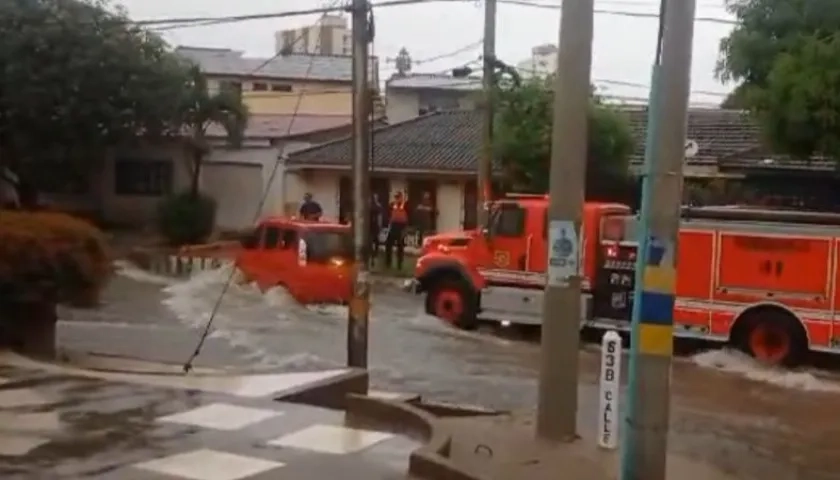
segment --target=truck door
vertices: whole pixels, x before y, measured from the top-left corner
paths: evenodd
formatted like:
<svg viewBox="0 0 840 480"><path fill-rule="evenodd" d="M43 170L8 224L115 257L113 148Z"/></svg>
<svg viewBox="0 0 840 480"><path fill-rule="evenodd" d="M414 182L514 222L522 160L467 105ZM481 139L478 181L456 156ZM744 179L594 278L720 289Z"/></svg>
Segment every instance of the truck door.
<svg viewBox="0 0 840 480"><path fill-rule="evenodd" d="M598 246L596 253L596 267L593 282L593 298L592 313L594 318L605 320L631 321L632 303L635 278L635 267L637 248L637 242L635 236L635 217L630 215L611 215L602 217L599 231Z"/></svg>
<svg viewBox="0 0 840 480"><path fill-rule="evenodd" d="M499 202L492 212L490 228L489 243L493 261L493 268L500 269L523 271L527 269L528 254L527 249L527 235L526 230L527 210L516 203L510 202Z"/></svg>
<svg viewBox="0 0 840 480"><path fill-rule="evenodd" d="M311 230L301 232L302 237L306 244L305 263L296 270L294 283L300 287L294 294L295 298L302 303L343 303L349 301L352 293L354 263L353 241L350 231Z"/></svg>

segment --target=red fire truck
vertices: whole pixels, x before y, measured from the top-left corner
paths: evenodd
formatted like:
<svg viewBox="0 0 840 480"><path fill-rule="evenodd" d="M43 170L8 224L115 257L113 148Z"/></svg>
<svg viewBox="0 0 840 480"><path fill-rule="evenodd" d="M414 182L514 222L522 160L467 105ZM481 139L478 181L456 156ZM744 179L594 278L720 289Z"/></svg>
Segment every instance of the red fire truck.
<svg viewBox="0 0 840 480"><path fill-rule="evenodd" d="M675 336L719 342L729 342L767 363L794 364L809 350L840 353L840 321L837 310L840 303L838 261L840 254L840 215L721 207L684 208L679 240L675 317ZM462 328L473 328L482 320L536 325L540 323L547 257L547 197L510 197L494 202L488 229L438 235L425 240L416 268L415 291L426 294L426 311ZM638 219L625 204L589 203L584 206L579 266L582 279L582 326L628 330L632 307Z"/></svg>

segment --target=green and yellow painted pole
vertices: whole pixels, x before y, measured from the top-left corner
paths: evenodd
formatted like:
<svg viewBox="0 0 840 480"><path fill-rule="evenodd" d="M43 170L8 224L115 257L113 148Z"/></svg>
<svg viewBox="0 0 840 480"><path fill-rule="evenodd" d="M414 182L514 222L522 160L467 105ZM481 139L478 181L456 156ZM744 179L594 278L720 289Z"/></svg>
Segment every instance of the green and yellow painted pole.
<svg viewBox="0 0 840 480"><path fill-rule="evenodd" d="M682 175L685 152L695 0L662 0L659 41L652 76L640 222L632 323L628 401L623 432L621 458L621 480L664 480L666 475L671 365L672 361L677 258L682 189Z"/></svg>

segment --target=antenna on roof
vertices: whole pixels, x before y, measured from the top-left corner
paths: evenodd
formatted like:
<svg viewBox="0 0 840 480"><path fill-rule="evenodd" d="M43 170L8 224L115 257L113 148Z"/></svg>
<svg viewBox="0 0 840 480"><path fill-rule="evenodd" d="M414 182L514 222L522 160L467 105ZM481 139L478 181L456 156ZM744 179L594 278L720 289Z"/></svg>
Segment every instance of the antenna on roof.
<svg viewBox="0 0 840 480"><path fill-rule="evenodd" d="M404 76L411 71L412 65L412 61L411 57L409 53L404 46L399 52L395 60L395 64L398 76Z"/></svg>

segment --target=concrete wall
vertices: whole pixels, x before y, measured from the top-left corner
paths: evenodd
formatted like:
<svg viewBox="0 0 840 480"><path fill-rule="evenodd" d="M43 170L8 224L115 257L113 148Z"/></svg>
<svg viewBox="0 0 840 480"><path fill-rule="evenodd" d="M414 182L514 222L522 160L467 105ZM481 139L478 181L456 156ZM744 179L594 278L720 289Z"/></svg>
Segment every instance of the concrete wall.
<svg viewBox="0 0 840 480"><path fill-rule="evenodd" d="M417 117L420 106L418 94L414 91L408 90L388 89L387 93L386 114L389 123L397 123Z"/></svg>
<svg viewBox="0 0 840 480"><path fill-rule="evenodd" d="M387 92L386 114L390 123L396 123L412 119L418 116L421 109L428 109L430 105L442 106L441 109L448 110L454 109L469 110L476 108L479 97L477 93L473 91L415 90L400 88L389 88Z"/></svg>

